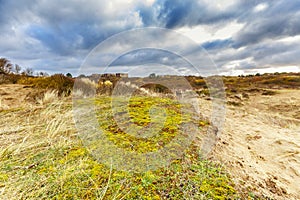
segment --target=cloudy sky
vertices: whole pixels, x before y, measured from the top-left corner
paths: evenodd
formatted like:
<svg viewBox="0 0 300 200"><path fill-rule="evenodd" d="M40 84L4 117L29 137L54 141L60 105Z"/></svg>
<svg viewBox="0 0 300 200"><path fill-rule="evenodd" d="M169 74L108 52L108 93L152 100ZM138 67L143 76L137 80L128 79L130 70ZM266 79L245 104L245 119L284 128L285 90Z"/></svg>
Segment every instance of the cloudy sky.
<svg viewBox="0 0 300 200"><path fill-rule="evenodd" d="M8 58L12 63L17 63L24 68L29 67L37 71L45 71L49 73L68 73L77 74L80 66L94 50L94 57L89 59L99 58L94 67L105 65L104 60L115 61L111 64L118 66L119 71L122 66L127 70L130 66L151 63L159 63L170 66L173 62L162 62L168 60L175 61L174 54L163 51L169 47L182 49L181 53L194 51L193 58L198 57L195 52L205 49L217 68L218 73L234 75L245 73L288 71L300 71L300 0L157 0L50 0L0 0L0 57ZM151 31L135 35L140 43L138 47L156 47L154 39L167 41L161 46L161 50L151 51L147 50L133 51L123 55L107 46L107 52L99 51L95 57L95 48L115 34L134 29L147 27L156 27L169 29L185 36L193 41L195 45L190 46L182 43L175 38L164 38ZM135 42L133 37L129 37L126 44L118 45L120 50ZM203 66L202 62L192 64ZM182 67L186 67L183 62Z"/></svg>

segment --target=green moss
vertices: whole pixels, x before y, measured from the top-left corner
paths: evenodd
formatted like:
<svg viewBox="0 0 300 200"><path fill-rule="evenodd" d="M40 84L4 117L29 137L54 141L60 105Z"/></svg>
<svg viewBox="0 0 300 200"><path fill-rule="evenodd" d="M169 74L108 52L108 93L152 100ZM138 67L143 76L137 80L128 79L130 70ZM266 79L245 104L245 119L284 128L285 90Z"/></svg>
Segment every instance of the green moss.
<svg viewBox="0 0 300 200"><path fill-rule="evenodd" d="M182 157L172 161L170 165L165 168L139 173L118 171L98 162L90 155L88 150L84 147L79 139L74 137L62 142L63 131L53 142L38 145L33 149L28 149L21 153L16 153L12 150L3 151L0 164L0 186L11 187L25 199L132 199L233 199L237 196L232 182L222 167L202 159L196 144L191 144ZM131 100L128 109L131 113L131 124L146 128L153 120L148 112L156 106L164 108L167 116L161 115L158 122L162 121L160 129L162 129L159 135L155 135L149 138L136 138L122 131L114 120L111 109L110 98L95 99L96 104L101 111L97 110L100 126L111 141L123 148L142 153L152 151L156 151L180 133L178 126L188 122L194 123L201 127L209 124L204 121L194 121L188 113L182 114L180 110L183 105L179 105L176 101L169 99L148 98L136 97ZM124 112L125 108L121 108L116 112ZM15 184L12 186L6 185L9 181ZM72 109L68 106L60 107L64 109ZM39 128L47 126L39 124ZM54 113L63 113L63 111L58 111ZM136 116L135 112L142 113ZM40 131L41 135L46 131Z"/></svg>
<svg viewBox="0 0 300 200"><path fill-rule="evenodd" d="M181 112L181 105L177 102L171 99L167 99L148 97L135 97L130 99L128 107L127 106L125 100L121 99L113 99L120 105L126 105L119 107L115 114L111 112L111 105L110 103L112 99L108 98L103 98L95 100L97 106L99 106L98 114L99 122L101 128L109 139L111 141L119 147L127 149L129 151L134 151L139 153L143 153L151 151L157 151L160 145L159 143L167 143L179 134L179 128L182 123L186 123L192 119L188 114L183 115ZM165 114L160 112L152 120L150 114L152 109L157 109L159 111L159 108L164 110ZM149 138L137 137L140 134L145 134L148 128L150 128L149 134L154 133L158 133ZM126 119L117 123L114 119L115 115L118 115ZM126 127L128 131L121 130L120 127ZM126 112L127 108L129 113L127 117ZM127 134L129 132L132 134Z"/></svg>
<svg viewBox="0 0 300 200"><path fill-rule="evenodd" d="M0 173L0 183L3 182L7 181L9 178L7 174Z"/></svg>

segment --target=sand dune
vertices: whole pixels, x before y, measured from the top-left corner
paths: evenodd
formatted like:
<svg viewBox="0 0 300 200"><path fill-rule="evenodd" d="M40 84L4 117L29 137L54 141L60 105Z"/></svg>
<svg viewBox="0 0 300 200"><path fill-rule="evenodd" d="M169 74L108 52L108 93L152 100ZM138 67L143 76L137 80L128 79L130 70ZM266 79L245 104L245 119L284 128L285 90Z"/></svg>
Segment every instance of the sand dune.
<svg viewBox="0 0 300 200"><path fill-rule="evenodd" d="M235 182L237 190L245 194L245 198L249 195L258 196L267 199L300 199L300 114L300 90L278 90L277 94L270 96L258 94L249 94L249 99L242 99L242 106L236 106L228 105L225 123L215 147L208 157L211 159L223 163ZM0 109L9 109L26 104L31 105L30 101L30 97L34 90L30 88L19 85L2 85L0 89ZM201 113L206 116L210 115L210 101L204 98L200 98ZM1 139L3 146L11 140L6 137Z"/></svg>
<svg viewBox="0 0 300 200"><path fill-rule="evenodd" d="M294 114L299 112L300 98L300 94L299 90L281 90L276 96L264 96L260 95L252 96L246 101L244 106L238 107L228 107L225 125L222 133L214 151L211 156L213 160L218 160L224 163L232 175L240 191L247 193L249 189L259 196L277 199L300 199L300 125L299 116Z"/></svg>

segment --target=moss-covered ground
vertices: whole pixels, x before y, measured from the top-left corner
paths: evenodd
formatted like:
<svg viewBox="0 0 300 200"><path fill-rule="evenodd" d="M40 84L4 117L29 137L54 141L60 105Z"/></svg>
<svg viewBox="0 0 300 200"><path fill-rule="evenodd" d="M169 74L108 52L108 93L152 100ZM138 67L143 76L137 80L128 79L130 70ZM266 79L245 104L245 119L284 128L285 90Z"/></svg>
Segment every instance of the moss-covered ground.
<svg viewBox="0 0 300 200"><path fill-rule="evenodd" d="M233 183L223 167L219 164L203 159L198 145L194 142L187 148L182 156L174 160L167 166L150 171L138 172L121 171L110 166L102 164L95 159L81 141L74 124L72 113L72 103L70 99L62 99L46 105L0 111L0 189L0 199L238 199ZM195 119L180 112L181 105L173 100L147 97L135 97L131 98L127 107L121 107L114 112L120 116L129 118L118 124L113 117L114 113L111 110L110 98L102 97L94 101L96 106L99 126L104 132L107 138L119 147L135 153L155 152L171 141L180 132L178 127L182 124ZM160 129L159 133L146 138L129 135L119 127L123 122L125 127L138 134L143 128L152 127ZM165 107L164 112L157 112L159 116L156 121L150 117L161 107ZM198 120L199 129L208 125L206 121ZM129 114L121 116L127 110ZM160 125L155 127L156 122Z"/></svg>

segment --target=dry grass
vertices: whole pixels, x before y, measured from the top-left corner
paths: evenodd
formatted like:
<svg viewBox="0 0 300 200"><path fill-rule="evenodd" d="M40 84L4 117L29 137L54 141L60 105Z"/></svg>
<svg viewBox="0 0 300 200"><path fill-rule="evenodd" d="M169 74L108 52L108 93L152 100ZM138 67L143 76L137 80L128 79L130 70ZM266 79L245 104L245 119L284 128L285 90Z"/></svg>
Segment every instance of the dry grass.
<svg viewBox="0 0 300 200"><path fill-rule="evenodd" d="M52 102L60 100L57 98L59 98L58 95L58 91L53 90L49 90L47 91L43 94L42 98L37 98L36 100L40 105L44 105Z"/></svg>
<svg viewBox="0 0 300 200"><path fill-rule="evenodd" d="M62 101L57 101L44 107L38 107L34 109L22 110L13 110L0 113L1 117L1 121L0 144L1 142L0 153L1 160L0 167L1 199L17 199L37 197L37 194L43 195L45 188L38 186L46 181L46 177L41 176L37 176L37 168L44 167L54 162L52 153L59 153L57 151L70 148L80 143L74 136L75 132L72 120L72 111L70 105ZM43 101L51 99L54 95L50 92Z"/></svg>
<svg viewBox="0 0 300 200"><path fill-rule="evenodd" d="M80 79L84 84L88 85L92 88L96 89L98 86L98 84L91 80L87 78L80 78Z"/></svg>

